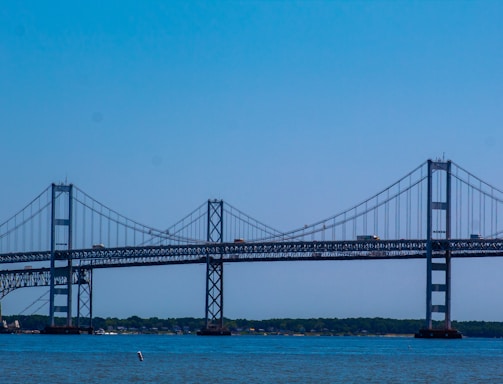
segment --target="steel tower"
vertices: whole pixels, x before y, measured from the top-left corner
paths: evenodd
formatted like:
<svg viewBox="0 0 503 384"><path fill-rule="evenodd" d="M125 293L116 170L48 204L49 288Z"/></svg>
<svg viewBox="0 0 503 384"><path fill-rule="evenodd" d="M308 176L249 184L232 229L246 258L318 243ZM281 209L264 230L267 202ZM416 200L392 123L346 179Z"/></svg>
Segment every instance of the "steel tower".
<svg viewBox="0 0 503 384"><path fill-rule="evenodd" d="M67 256L65 260L58 257L58 251L72 251L73 227L73 185L60 185L52 184L51 199L51 225L50 276L49 280L50 292L49 325L45 328L44 333L78 333L82 330L92 333L92 268L83 265L74 268L71 253L65 252ZM72 313L73 304L72 299L73 294L72 289L73 284L78 284L77 326L73 326ZM63 315L65 324L57 324L56 315ZM63 287L57 287L56 279L61 285L61 279L66 283ZM81 321L88 317L88 323L84 325Z"/></svg>
<svg viewBox="0 0 503 384"><path fill-rule="evenodd" d="M415 335L420 338L460 338L462 334L451 328L451 251L442 245L451 238L451 161L436 161L428 160L427 189L427 241L426 245L427 267L426 302L426 316L425 327ZM442 328L433 329L433 313L444 313L444 323Z"/></svg>
<svg viewBox="0 0 503 384"><path fill-rule="evenodd" d="M72 327L72 281L73 269L71 257L64 261L56 260L56 250L72 250L72 235L73 189L73 185L60 185L52 184L52 197L51 201L52 205L51 218L51 256L50 297L50 327L56 327L55 316L56 313L66 315L65 327ZM55 283L56 273L62 273L66 278L66 287L62 288L56 288Z"/></svg>
<svg viewBox="0 0 503 384"><path fill-rule="evenodd" d="M207 254L206 259L206 292L205 315L205 328L198 332L198 335L230 335L230 332L224 327L223 320L223 255L219 254ZM207 241L210 243L219 243L223 242L223 200L208 200L207 211Z"/></svg>

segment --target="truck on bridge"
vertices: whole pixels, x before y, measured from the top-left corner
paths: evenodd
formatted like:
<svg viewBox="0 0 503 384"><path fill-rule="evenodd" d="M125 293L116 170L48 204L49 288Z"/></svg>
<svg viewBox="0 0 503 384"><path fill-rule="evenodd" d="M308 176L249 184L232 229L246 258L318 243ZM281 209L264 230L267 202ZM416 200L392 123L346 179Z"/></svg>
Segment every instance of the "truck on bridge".
<svg viewBox="0 0 503 384"><path fill-rule="evenodd" d="M360 241L377 240L381 239L376 235L357 235L357 240Z"/></svg>

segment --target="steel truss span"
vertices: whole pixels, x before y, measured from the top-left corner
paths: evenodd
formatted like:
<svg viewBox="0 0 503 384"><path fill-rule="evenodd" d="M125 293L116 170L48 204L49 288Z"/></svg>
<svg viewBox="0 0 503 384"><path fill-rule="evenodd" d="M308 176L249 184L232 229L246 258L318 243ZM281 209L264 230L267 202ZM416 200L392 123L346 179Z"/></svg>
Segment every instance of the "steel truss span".
<svg viewBox="0 0 503 384"><path fill-rule="evenodd" d="M16 289L28 287L37 287L50 286L51 278L51 272L50 268L38 268L36 269L6 270L0 271L0 299L4 297L9 293ZM72 273L72 279L71 284L88 284L90 281L90 267L75 269ZM55 271L55 285L64 286L68 284L67 273L67 268L57 268Z"/></svg>
<svg viewBox="0 0 503 384"><path fill-rule="evenodd" d="M236 243L221 243L201 245L169 246L157 246L99 249L90 249L63 251L56 251L56 260L63 260L86 261L90 268L99 268L150 265L188 264L206 264L206 258L215 255L221 255L221 261L228 263L264 261L321 260L371 260L400 259L421 259L426 257L427 242L423 240L380 240L378 241L331 241L297 242ZM450 240L437 240L432 242L433 254L442 254L446 251L450 251L453 258L482 257L503 256L503 239L452 239ZM50 252L8 254L0 256L0 263L29 263L50 261Z"/></svg>

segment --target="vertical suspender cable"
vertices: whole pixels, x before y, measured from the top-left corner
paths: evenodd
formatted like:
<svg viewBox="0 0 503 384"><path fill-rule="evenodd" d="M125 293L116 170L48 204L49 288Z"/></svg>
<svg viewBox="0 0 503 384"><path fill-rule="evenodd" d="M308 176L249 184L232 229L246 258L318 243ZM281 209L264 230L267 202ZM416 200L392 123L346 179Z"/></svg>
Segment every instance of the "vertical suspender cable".
<svg viewBox="0 0 503 384"><path fill-rule="evenodd" d="M363 222L363 233L366 234L367 234L367 223L368 213L367 200L365 203L365 209L363 217L362 216Z"/></svg>
<svg viewBox="0 0 503 384"><path fill-rule="evenodd" d="M137 242L136 237L137 235L136 222L133 222L133 229L132 227L133 235L133 244L131 245L136 246Z"/></svg>
<svg viewBox="0 0 503 384"><path fill-rule="evenodd" d="M407 238L410 239L411 237L411 187L412 185L411 176L409 176L409 186L407 192L406 198L407 204L407 208L406 213L407 217L406 228Z"/></svg>
<svg viewBox="0 0 503 384"><path fill-rule="evenodd" d="M14 217L14 247L13 251L16 252L18 252L18 238L17 221L17 213Z"/></svg>
<svg viewBox="0 0 503 384"><path fill-rule="evenodd" d="M490 213L491 217L490 232L492 235L495 231L494 230L493 224L494 222L494 190L495 189L491 188L491 209Z"/></svg>
<svg viewBox="0 0 503 384"><path fill-rule="evenodd" d="M460 193L459 202L460 212L459 217L462 218L457 220L459 220L460 236L458 237L462 237L462 231L464 226L462 222L462 221L465 217L463 206L463 200L464 193L463 195L464 188L464 184L460 179L459 184Z"/></svg>
<svg viewBox="0 0 503 384"><path fill-rule="evenodd" d="M498 202L496 202L496 213L495 217L496 216L494 221L495 231L492 233L494 233L499 230L498 225Z"/></svg>
<svg viewBox="0 0 503 384"><path fill-rule="evenodd" d="M457 225L458 233L457 237L460 238L463 236L463 221L465 217L463 209L463 187L464 185L462 181L463 180L457 179L458 196L458 206L457 221L456 219Z"/></svg>
<svg viewBox="0 0 503 384"><path fill-rule="evenodd" d="M400 230L400 200L401 196L400 189L400 182L398 185L398 192L395 198L395 238L399 239L400 237L401 239Z"/></svg>
<svg viewBox="0 0 503 384"><path fill-rule="evenodd" d="M30 250L34 250L34 233L33 229L34 225L33 208L33 204L36 204L34 203L30 205Z"/></svg>
<svg viewBox="0 0 503 384"><path fill-rule="evenodd" d="M460 225L462 217L461 218L460 197L460 182L458 176L458 169L456 166L456 176L455 180L456 180L455 186L456 190L455 193L456 199L455 206L456 218L453 223L456 223L456 237L459 238L461 237L460 230Z"/></svg>
<svg viewBox="0 0 503 384"><path fill-rule="evenodd" d="M474 233L474 224L475 216L474 209L475 205L474 198L475 200L474 194L475 196L475 190L471 184L470 182L470 189L471 193L470 200L470 209L471 213L470 224L470 233Z"/></svg>
<svg viewBox="0 0 503 384"><path fill-rule="evenodd" d="M98 215L99 215L99 237L98 235L99 242L101 245L104 241L103 237L103 229L102 225L103 215L103 207L100 203L100 211Z"/></svg>
<svg viewBox="0 0 503 384"><path fill-rule="evenodd" d="M343 215L344 218L341 227L341 240L346 240L346 224L347 226L346 219L346 210ZM335 218L334 220L334 225L335 223Z"/></svg>
<svg viewBox="0 0 503 384"><path fill-rule="evenodd" d="M38 249L42 249L42 220L44 212L43 212L40 210L41 206L41 197L38 201L39 214L38 219Z"/></svg>
<svg viewBox="0 0 503 384"><path fill-rule="evenodd" d="M87 206L86 202L87 198L85 194L82 199L83 199L83 204L81 204L82 214L83 219L82 230L82 236L83 248L86 248L86 226L87 228L86 217Z"/></svg>
<svg viewBox="0 0 503 384"><path fill-rule="evenodd" d="M387 194L385 201L384 210L384 236L386 239L390 239L389 234L389 187L386 192Z"/></svg>
<svg viewBox="0 0 503 384"><path fill-rule="evenodd" d="M418 227L419 229L418 238L423 238L423 232L425 232L423 225L423 221L424 222L422 213L425 211L423 210L424 204L424 189L423 184L424 186L424 181L423 181L419 183L418 202ZM422 181L423 179L423 168L421 168L420 175Z"/></svg>
<svg viewBox="0 0 503 384"><path fill-rule="evenodd" d="M347 218L347 211L345 211L344 214L344 218L342 228L342 240L347 240L346 234Z"/></svg>
<svg viewBox="0 0 503 384"><path fill-rule="evenodd" d="M94 201L92 201L91 212L91 245L95 244L95 240L94 221L95 221L94 218L95 209L94 208Z"/></svg>
<svg viewBox="0 0 503 384"><path fill-rule="evenodd" d="M204 228L203 223L204 225L204 220L202 220L201 209L200 207L198 210L198 214L199 220L198 218L199 228L198 239L203 240L204 238Z"/></svg>
<svg viewBox="0 0 503 384"><path fill-rule="evenodd" d="M234 236L236 235L239 230L238 228L238 224L237 220L233 220L234 228L233 233L234 231Z"/></svg>
<svg viewBox="0 0 503 384"><path fill-rule="evenodd" d="M119 216L116 212L116 218L115 223L116 233L115 246L118 247L119 245Z"/></svg>
<svg viewBox="0 0 503 384"><path fill-rule="evenodd" d="M356 229L357 224L356 219L357 221L357 207L354 208L353 223L353 239L356 239L356 237L357 227Z"/></svg>
<svg viewBox="0 0 503 384"><path fill-rule="evenodd" d="M108 227L107 242L107 246L111 246L109 245L112 244L111 237L111 214L110 209L107 208L107 221Z"/></svg>
<svg viewBox="0 0 503 384"><path fill-rule="evenodd" d="M75 201L75 198L77 193L76 188L72 188L74 189L74 196L70 195L69 199L72 199L72 202L68 205L73 208L72 209L72 213L68 216L73 218L73 222L74 228L78 228L78 216L77 205ZM77 232L76 230L72 230L72 239L70 240L70 244L72 244L72 248L84 248L77 244Z"/></svg>
<svg viewBox="0 0 503 384"><path fill-rule="evenodd" d="M374 232L375 234L379 234L379 229L378 220L379 214L378 216L379 204L379 195L376 196L376 201L374 211ZM382 234L381 235L382 237Z"/></svg>
<svg viewBox="0 0 503 384"><path fill-rule="evenodd" d="M51 246L51 214L52 206L50 202L51 202L52 198L51 194L48 193L47 198L48 196L47 200L48 208L46 218L46 229L47 233L46 242L47 240L46 246L49 250Z"/></svg>
<svg viewBox="0 0 503 384"><path fill-rule="evenodd" d="M479 196L479 234L485 232L483 229L483 222L482 211L483 203L482 205L483 194L481 193L482 189L482 183L480 180L479 186L480 186L478 194Z"/></svg>

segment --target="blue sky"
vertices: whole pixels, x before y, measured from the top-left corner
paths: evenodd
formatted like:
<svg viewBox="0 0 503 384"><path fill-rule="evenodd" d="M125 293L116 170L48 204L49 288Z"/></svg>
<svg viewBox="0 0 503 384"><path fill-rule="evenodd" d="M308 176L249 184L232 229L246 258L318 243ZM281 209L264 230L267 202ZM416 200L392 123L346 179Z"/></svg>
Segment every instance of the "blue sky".
<svg viewBox="0 0 503 384"><path fill-rule="evenodd" d="M385 187L427 159L445 156L492 184L502 187L503 137L503 3L496 1L394 2L390 1L222 2L132 1L109 2L4 1L0 7L0 159L3 165L0 217L6 220L50 183L68 180L103 203L136 220L160 228L169 226L208 198L221 198L273 227L286 230L330 216L365 199ZM244 264L226 267L225 315L235 318L376 316L421 319L424 315L425 267L423 261L377 262ZM204 267L171 267L98 271L95 278L95 316L204 316ZM453 319L502 320L503 309L494 308L494 292L503 293L497 272L501 260L455 261L453 283ZM3 300L4 313L17 313L41 292L29 289L12 293Z"/></svg>

